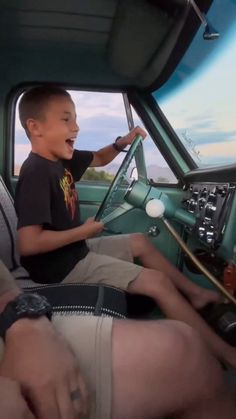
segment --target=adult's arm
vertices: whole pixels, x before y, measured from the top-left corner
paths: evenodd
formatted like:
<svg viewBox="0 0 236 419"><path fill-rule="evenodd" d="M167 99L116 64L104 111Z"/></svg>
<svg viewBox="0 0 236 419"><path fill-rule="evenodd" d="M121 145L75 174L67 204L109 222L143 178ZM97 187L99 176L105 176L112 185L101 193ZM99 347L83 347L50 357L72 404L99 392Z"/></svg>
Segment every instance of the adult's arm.
<svg viewBox="0 0 236 419"><path fill-rule="evenodd" d="M4 352L3 357L0 363L0 376L7 377L19 383L22 389L24 395L32 407L33 412L38 419L76 419L83 418L88 409L88 394L77 363L74 355L64 340L56 331L51 323L46 317L43 316L37 319L21 319L15 322L6 332ZM14 280L1 262L0 265L0 314L8 302L15 298L21 291L16 285ZM71 393L77 390L80 395L78 399L72 401Z"/></svg>

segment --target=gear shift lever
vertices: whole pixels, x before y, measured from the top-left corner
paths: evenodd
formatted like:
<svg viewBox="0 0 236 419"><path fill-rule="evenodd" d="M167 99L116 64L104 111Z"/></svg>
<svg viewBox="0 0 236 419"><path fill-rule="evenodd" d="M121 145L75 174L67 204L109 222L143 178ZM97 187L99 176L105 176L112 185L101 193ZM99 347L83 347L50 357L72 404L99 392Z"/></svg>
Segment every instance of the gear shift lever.
<svg viewBox="0 0 236 419"><path fill-rule="evenodd" d="M175 239L178 243L182 249L189 257L192 261L205 276L214 284L225 297L233 303L236 304L236 300L234 296L229 293L224 287L205 267L196 257L189 249L186 244L164 216L165 209L165 205L161 200L157 199L152 199L147 202L145 209L147 214L148 215L153 218L160 218L163 222L170 233Z"/></svg>

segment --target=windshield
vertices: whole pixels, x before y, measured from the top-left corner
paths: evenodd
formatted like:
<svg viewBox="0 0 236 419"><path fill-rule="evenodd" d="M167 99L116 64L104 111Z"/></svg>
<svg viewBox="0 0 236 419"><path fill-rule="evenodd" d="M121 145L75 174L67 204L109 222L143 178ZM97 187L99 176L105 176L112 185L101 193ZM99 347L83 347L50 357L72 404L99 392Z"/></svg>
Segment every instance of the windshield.
<svg viewBox="0 0 236 419"><path fill-rule="evenodd" d="M164 86L153 94L161 109L176 132L179 138L195 162L198 167L202 168L236 163L236 58L236 2L229 0L224 0L224 6L221 1L214 1L207 17L213 25L220 33L220 39L213 41L207 41L203 39L203 25L199 30L188 51L185 55L172 76Z"/></svg>

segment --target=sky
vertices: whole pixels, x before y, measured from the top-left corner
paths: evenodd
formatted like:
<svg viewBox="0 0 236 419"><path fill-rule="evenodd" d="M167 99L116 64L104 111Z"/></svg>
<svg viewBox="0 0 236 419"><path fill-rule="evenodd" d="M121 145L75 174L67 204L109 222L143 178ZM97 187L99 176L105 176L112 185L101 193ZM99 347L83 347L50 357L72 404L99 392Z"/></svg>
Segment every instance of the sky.
<svg viewBox="0 0 236 419"><path fill-rule="evenodd" d="M75 145L77 149L88 150L96 150L114 142L115 138L120 135L125 135L128 131L128 127L122 95L118 93L78 92L70 92L76 107L77 119L80 129L80 131ZM16 111L16 121L15 125L16 139L15 151L16 155L15 162L20 166L30 152L30 146L29 141L24 132L20 124L18 116L18 105ZM165 161L149 137L144 144L146 159L149 165L155 164L162 167L167 166ZM124 153L122 153L112 162L120 164L124 157ZM136 124L143 125L135 113L134 120Z"/></svg>
<svg viewBox="0 0 236 419"><path fill-rule="evenodd" d="M213 54L199 72L190 77L187 83L171 95L164 97L159 104L164 113L171 124L178 134L180 139L183 138L183 133L192 140L191 145L195 145L194 149L200 153L200 159L195 155L196 162L199 166L214 165L228 163L236 163L236 125L235 120L236 108L236 17L235 15L235 22L231 29L224 40L224 33L219 34L223 39L219 53ZM217 41L201 41L204 42L219 42Z"/></svg>

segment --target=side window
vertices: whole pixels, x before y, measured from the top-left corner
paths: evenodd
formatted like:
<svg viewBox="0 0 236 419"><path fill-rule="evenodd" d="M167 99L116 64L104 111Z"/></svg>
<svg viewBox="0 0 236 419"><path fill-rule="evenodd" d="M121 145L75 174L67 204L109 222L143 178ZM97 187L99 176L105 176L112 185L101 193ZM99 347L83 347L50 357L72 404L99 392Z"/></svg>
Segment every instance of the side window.
<svg viewBox="0 0 236 419"><path fill-rule="evenodd" d="M128 127L122 93L108 93L81 91L69 91L70 94L76 106L77 120L80 130L76 141L75 148L82 150L97 150L111 144L117 136L126 134L128 131ZM18 176L21 165L28 155L30 151L30 145L29 140L19 122L18 105L20 99L19 97L16 108L15 129L14 160L14 175ZM104 182L111 182L119 167L124 157L124 153L120 153L110 164L102 168L89 168L83 176L83 180L92 180Z"/></svg>
<svg viewBox="0 0 236 419"><path fill-rule="evenodd" d="M122 94L120 93L83 92L69 91L76 106L77 120L80 130L76 144L76 148L83 150L97 150L106 146L114 142L115 138L120 135L125 135L128 131L128 126ZM113 179L124 157L123 153L121 153L109 164L101 168L89 168L84 175L82 179L106 182L111 182Z"/></svg>
<svg viewBox="0 0 236 419"><path fill-rule="evenodd" d="M17 101L15 115L14 136L14 146L13 167L13 174L14 176L18 176L22 164L27 157L31 149L29 140L26 135L24 130L21 125L19 118L18 105L21 97L20 95Z"/></svg>
<svg viewBox="0 0 236 419"><path fill-rule="evenodd" d="M75 104L77 116L77 120L80 130L76 141L75 148L82 150L97 150L111 144L117 136L126 134L128 131L128 125L122 93L112 93L81 91L69 91ZM149 135L144 142L144 149L148 178L158 183L177 183L177 180L156 146ZM15 126L14 161L14 175L18 176L20 168L23 162L27 157L30 151L30 142L20 124L18 110L19 97L16 107ZM111 163L104 167L100 168L88 168L83 177L83 180L106 182L110 183L114 177L124 157L124 153L120 153ZM132 109L135 125L144 126L135 111Z"/></svg>
<svg viewBox="0 0 236 419"><path fill-rule="evenodd" d="M167 183L174 184L178 183L178 181L168 164L149 135L148 134L143 144L144 152L148 179L156 183ZM132 112L134 123L136 125L143 126L143 124L133 107L132 108Z"/></svg>

